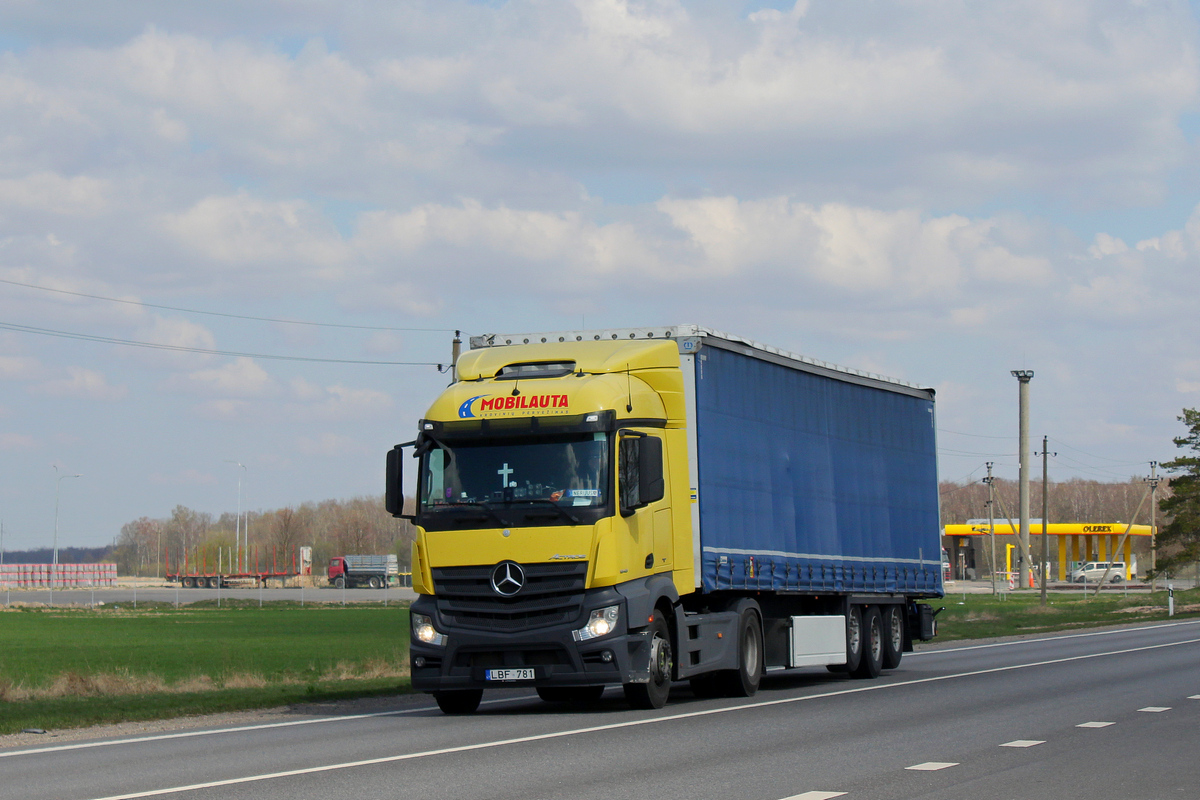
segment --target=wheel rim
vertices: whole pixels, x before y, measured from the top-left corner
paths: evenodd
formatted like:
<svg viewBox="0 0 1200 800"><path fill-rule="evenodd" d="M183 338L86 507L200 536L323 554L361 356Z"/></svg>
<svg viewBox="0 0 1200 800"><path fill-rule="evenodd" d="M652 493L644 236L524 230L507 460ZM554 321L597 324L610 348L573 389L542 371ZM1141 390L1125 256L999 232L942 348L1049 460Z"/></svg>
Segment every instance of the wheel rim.
<svg viewBox="0 0 1200 800"><path fill-rule="evenodd" d="M901 652L903 645L903 635L901 615L898 608L894 607L889 612L889 621L890 641L894 652Z"/></svg>
<svg viewBox="0 0 1200 800"><path fill-rule="evenodd" d="M848 646L851 653L859 652L861 647L861 622L859 616L852 612L849 616L847 625L848 633Z"/></svg>
<svg viewBox="0 0 1200 800"><path fill-rule="evenodd" d="M883 643L879 628L880 625L878 616L872 614L870 637L870 656L873 662L877 662L881 660Z"/></svg>
<svg viewBox="0 0 1200 800"><path fill-rule="evenodd" d="M667 640L656 634L652 641L651 650L651 659L652 681L656 686L661 686L668 680L672 669L670 644Z"/></svg>
<svg viewBox="0 0 1200 800"><path fill-rule="evenodd" d="M753 678L757 673L757 667L759 663L759 642L755 631L752 626L748 631L744 648L744 670L747 676Z"/></svg>

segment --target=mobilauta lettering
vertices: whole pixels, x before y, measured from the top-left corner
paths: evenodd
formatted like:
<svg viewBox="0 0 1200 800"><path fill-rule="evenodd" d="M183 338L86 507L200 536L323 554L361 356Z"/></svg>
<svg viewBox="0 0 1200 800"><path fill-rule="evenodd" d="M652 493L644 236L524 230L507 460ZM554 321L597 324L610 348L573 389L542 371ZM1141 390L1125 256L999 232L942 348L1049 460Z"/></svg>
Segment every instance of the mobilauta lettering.
<svg viewBox="0 0 1200 800"><path fill-rule="evenodd" d="M492 397L480 398L480 412L491 411L522 409L554 408L567 407L568 395L550 395L528 395Z"/></svg>

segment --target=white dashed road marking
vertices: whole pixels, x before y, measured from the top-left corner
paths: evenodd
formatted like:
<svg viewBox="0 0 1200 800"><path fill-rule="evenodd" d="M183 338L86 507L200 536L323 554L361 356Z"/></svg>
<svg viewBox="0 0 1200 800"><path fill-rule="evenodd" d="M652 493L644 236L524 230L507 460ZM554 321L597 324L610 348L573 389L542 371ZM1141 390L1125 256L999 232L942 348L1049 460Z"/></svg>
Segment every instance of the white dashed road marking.
<svg viewBox="0 0 1200 800"><path fill-rule="evenodd" d="M1092 721L1076 725L1076 727L1083 728L1101 728L1113 725L1113 722Z"/></svg>
<svg viewBox="0 0 1200 800"><path fill-rule="evenodd" d="M846 792L836 792L811 791L783 799L785 800L832 800L830 799L844 796Z"/></svg>
<svg viewBox="0 0 1200 800"><path fill-rule="evenodd" d="M905 768L906 770L921 771L936 771L959 765L958 762L926 762L924 763L911 766Z"/></svg>
<svg viewBox="0 0 1200 800"><path fill-rule="evenodd" d="M1148 706L1137 710L1140 712L1157 713L1164 712L1172 709L1169 707Z"/></svg>
<svg viewBox="0 0 1200 800"><path fill-rule="evenodd" d="M1015 740L1001 745L1001 747L1026 748L1045 743L1045 740Z"/></svg>

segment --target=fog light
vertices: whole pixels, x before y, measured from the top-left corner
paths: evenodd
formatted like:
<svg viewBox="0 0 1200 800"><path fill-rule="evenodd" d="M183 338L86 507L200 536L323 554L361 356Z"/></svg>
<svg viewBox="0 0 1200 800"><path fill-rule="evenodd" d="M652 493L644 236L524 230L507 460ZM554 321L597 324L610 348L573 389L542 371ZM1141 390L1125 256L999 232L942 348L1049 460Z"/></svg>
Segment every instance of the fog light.
<svg viewBox="0 0 1200 800"><path fill-rule="evenodd" d="M415 667L420 668L425 666L426 660L423 656L416 656L413 663Z"/></svg>
<svg viewBox="0 0 1200 800"><path fill-rule="evenodd" d="M614 655L612 651L606 650L601 653L601 658L602 662L606 663L610 663L613 661Z"/></svg>

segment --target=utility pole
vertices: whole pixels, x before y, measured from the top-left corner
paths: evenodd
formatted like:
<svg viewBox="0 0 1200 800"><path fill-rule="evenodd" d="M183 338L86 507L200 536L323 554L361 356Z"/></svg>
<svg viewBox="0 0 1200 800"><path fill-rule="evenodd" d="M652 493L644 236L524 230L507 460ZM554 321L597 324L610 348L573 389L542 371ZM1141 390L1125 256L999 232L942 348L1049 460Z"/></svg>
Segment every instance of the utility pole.
<svg viewBox="0 0 1200 800"><path fill-rule="evenodd" d="M461 331L457 330L456 329L454 338L452 342L452 361L450 366L452 371L456 365L458 359L460 355L462 342L461 337Z"/></svg>
<svg viewBox="0 0 1200 800"><path fill-rule="evenodd" d="M994 597L997 593L996 576L996 570L997 566L996 557L994 526L994 479L992 473L993 462L988 461L986 465L988 473L987 477L982 481L989 486L989 498L987 502L989 525L989 536L991 551L991 573L992 593Z"/></svg>
<svg viewBox="0 0 1200 800"><path fill-rule="evenodd" d="M1019 380L1019 530L1020 559L1019 586L1023 588L1028 585L1030 579L1029 518L1030 505L1029 486L1029 469L1031 456L1029 442L1029 384L1034 375L1033 370L1014 370L1010 373Z"/></svg>
<svg viewBox="0 0 1200 800"><path fill-rule="evenodd" d="M53 564L58 566L58 539L59 517L59 497L61 485L61 480L65 478L78 478L83 476L76 474L59 474L57 465L52 465L56 474L55 520L53 547Z"/></svg>
<svg viewBox="0 0 1200 800"><path fill-rule="evenodd" d="M243 472L238 478L238 502L237 519L235 525L235 555L237 559L238 565L233 571L238 572L242 571L240 566L241 560L241 520L242 480L243 476L246 472L246 466L235 460L225 460L226 463L232 463L242 468ZM247 532L247 547L248 545L248 530Z"/></svg>
<svg viewBox="0 0 1200 800"><path fill-rule="evenodd" d="M1048 453L1048 437L1044 435L1041 454L1043 462L1042 493L1042 537L1041 560L1038 568L1041 573L1040 604L1045 606L1047 602L1047 587L1048 577L1046 573L1046 566L1049 561L1048 544L1049 526L1048 511L1048 497L1047 460L1050 455L1056 455L1056 453Z"/></svg>
<svg viewBox="0 0 1200 800"><path fill-rule="evenodd" d="M1151 488L1151 557L1152 561L1151 572L1151 592L1154 592L1156 588L1156 532L1156 517L1157 505L1156 494L1157 486L1160 480L1156 475L1157 465L1157 461L1150 461L1151 475L1148 481Z"/></svg>

